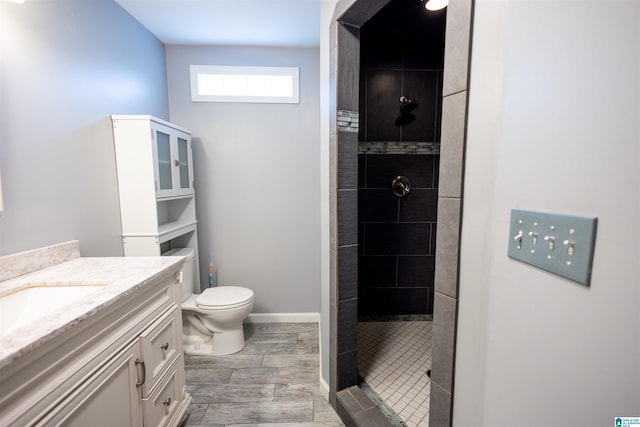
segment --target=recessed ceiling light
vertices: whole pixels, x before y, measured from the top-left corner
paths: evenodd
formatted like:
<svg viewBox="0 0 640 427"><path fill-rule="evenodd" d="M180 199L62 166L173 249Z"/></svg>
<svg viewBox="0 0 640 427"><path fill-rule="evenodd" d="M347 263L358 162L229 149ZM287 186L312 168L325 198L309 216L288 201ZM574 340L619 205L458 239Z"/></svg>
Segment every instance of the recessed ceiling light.
<svg viewBox="0 0 640 427"><path fill-rule="evenodd" d="M440 10L448 6L448 0L428 0L425 5L426 10L435 11Z"/></svg>

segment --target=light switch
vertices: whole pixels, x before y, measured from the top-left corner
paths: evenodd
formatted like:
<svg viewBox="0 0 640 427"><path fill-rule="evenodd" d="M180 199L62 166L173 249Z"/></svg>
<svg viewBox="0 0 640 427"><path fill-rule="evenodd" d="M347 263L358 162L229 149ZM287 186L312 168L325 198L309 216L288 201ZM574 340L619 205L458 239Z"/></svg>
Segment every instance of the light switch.
<svg viewBox="0 0 640 427"><path fill-rule="evenodd" d="M587 286L590 286L597 225L597 218L562 214L530 210L512 209L511 214L508 256Z"/></svg>

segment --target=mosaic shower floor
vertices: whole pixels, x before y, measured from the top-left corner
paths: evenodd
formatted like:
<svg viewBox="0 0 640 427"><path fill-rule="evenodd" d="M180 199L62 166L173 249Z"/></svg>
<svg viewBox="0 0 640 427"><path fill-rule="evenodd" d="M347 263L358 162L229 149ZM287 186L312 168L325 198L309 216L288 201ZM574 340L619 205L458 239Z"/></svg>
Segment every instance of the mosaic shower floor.
<svg viewBox="0 0 640 427"><path fill-rule="evenodd" d="M432 321L407 321L379 322L358 322L358 366L359 374L367 384L403 422L408 427L428 427L429 419L430 380L426 373L431 367Z"/></svg>

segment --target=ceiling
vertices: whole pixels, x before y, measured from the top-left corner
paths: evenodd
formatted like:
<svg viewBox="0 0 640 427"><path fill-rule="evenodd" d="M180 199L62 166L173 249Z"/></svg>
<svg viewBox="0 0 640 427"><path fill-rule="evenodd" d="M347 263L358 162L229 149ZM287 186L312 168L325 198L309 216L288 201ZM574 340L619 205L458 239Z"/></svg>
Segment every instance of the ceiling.
<svg viewBox="0 0 640 427"><path fill-rule="evenodd" d="M369 46L375 49L390 47L400 50L408 46L414 46L428 49L434 46L443 50L445 33L447 9L432 11L425 9L423 1L418 0L391 0L361 27L361 38L366 40Z"/></svg>
<svg viewBox="0 0 640 427"><path fill-rule="evenodd" d="M209 45L254 46L310 47L319 46L320 18L320 0L114 0L119 4L166 45Z"/></svg>

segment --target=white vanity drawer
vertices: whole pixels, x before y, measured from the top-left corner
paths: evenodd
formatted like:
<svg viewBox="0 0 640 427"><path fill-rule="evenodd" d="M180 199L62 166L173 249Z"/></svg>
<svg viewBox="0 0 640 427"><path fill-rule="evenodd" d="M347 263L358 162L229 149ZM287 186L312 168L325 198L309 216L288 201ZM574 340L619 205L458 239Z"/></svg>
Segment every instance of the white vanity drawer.
<svg viewBox="0 0 640 427"><path fill-rule="evenodd" d="M143 398L147 397L158 381L170 366L180 354L181 348L180 344L181 336L181 324L180 311L175 307L155 322L140 335L141 358L144 362L146 375L146 379L142 387L142 392Z"/></svg>
<svg viewBox="0 0 640 427"><path fill-rule="evenodd" d="M177 359L166 374L162 377L158 384L149 397L143 400L143 406L145 425L154 426L164 426L173 419L175 418L175 412L181 404L184 396L184 387L182 383L179 379L178 369L182 369L182 359Z"/></svg>

